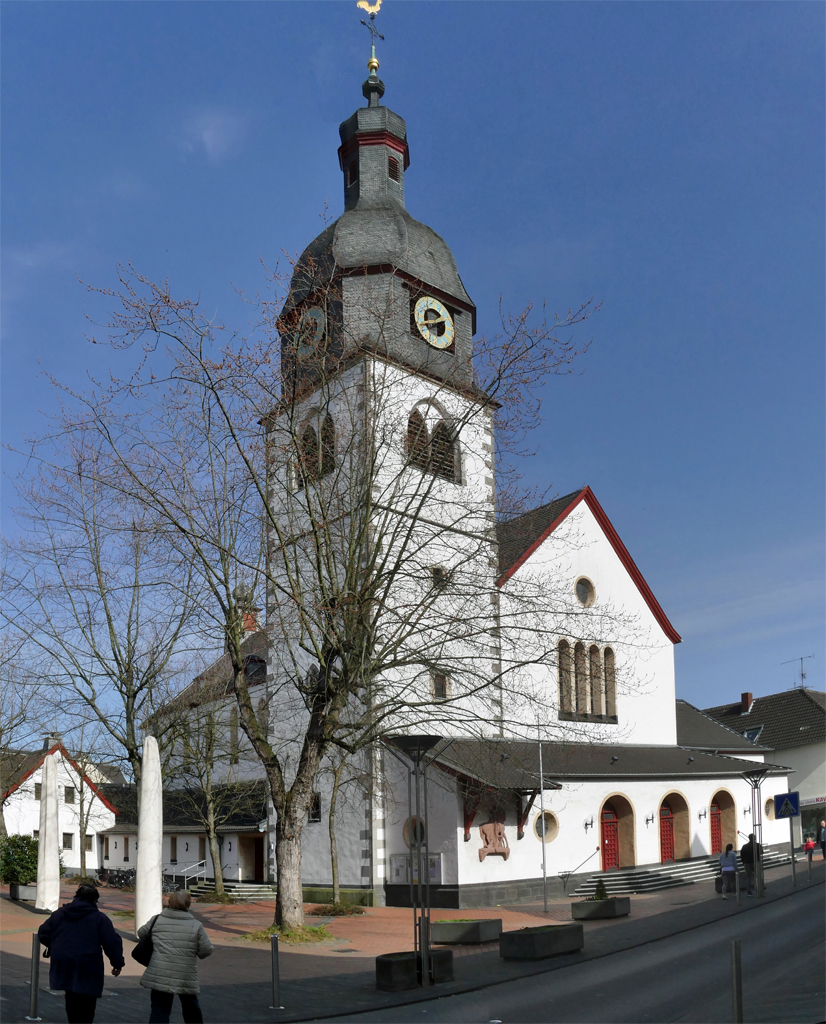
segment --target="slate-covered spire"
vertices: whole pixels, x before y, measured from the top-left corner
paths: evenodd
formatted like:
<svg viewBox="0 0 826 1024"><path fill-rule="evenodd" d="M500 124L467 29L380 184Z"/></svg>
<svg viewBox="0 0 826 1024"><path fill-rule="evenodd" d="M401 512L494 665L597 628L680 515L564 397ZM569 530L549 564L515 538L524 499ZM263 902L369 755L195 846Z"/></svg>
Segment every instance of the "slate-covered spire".
<svg viewBox="0 0 826 1024"><path fill-rule="evenodd" d="M378 74L379 64L373 47L368 65L369 75L361 88L368 106L360 108L346 121L340 125L341 145L338 152L340 165L344 179L344 205L345 211L390 200L404 207L404 174L409 164L409 153L404 119L379 103L386 89Z"/></svg>

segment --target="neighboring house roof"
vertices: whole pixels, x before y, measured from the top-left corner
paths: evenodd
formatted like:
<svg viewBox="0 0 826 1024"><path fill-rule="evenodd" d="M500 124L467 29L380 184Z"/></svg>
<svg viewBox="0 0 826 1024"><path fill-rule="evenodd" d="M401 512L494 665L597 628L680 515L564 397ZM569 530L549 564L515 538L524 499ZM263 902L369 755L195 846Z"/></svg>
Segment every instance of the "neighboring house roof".
<svg viewBox="0 0 826 1024"><path fill-rule="evenodd" d="M109 800L103 791L104 787L95 784L81 769L76 760L72 758L62 743L58 742L47 750L28 752L17 752L28 755L21 762L14 776L3 776L4 780L9 779L15 779L7 787L3 794L3 802L11 795L33 774L40 768L47 755L58 753L72 766L85 785L92 791L109 810L117 814L117 809Z"/></svg>
<svg viewBox="0 0 826 1024"><path fill-rule="evenodd" d="M747 730L760 728L758 738L761 745L776 750L823 742L826 738L826 694L804 688L798 688L754 699L748 712L742 712L741 702L704 709L706 713L728 727L742 734Z"/></svg>
<svg viewBox="0 0 826 1024"><path fill-rule="evenodd" d="M215 787L219 810L218 832L257 831L259 822L267 818L267 803L269 792L265 779L250 782L238 783L231 787ZM195 789L185 790L165 790L163 794L163 833L204 833L205 800L203 792ZM100 834L134 834L137 830L137 787L133 785L105 787L108 798L118 807L119 817L116 825Z"/></svg>
<svg viewBox="0 0 826 1024"><path fill-rule="evenodd" d="M546 788L555 788L562 781L610 780L644 778L680 779L695 778L735 778L750 770L765 770L771 775L786 775L791 769L783 766L750 761L742 758L710 753L682 746L647 746L576 743L542 742L543 769ZM539 751L537 742L489 739L485 740L456 740L435 760L452 774L460 773L478 779L494 788L523 790L536 787L539 776Z"/></svg>
<svg viewBox="0 0 826 1024"><path fill-rule="evenodd" d="M757 753L772 749L751 741L738 732L723 724L684 700L678 699L676 703L676 717L677 741L680 746L701 750L729 752L738 751Z"/></svg>
<svg viewBox="0 0 826 1024"><path fill-rule="evenodd" d="M514 519L497 524L497 537L499 544L499 578L496 585L502 586L582 501L587 505L663 631L672 643L679 643L682 639L668 619L619 536L590 488L587 486Z"/></svg>
<svg viewBox="0 0 826 1024"><path fill-rule="evenodd" d="M224 653L175 697L164 705L157 713L158 717L175 709L197 706L232 695L233 691L233 672L231 659L229 653ZM252 633L243 640L241 650L245 658L261 658L266 662L268 650L268 636L264 629Z"/></svg>

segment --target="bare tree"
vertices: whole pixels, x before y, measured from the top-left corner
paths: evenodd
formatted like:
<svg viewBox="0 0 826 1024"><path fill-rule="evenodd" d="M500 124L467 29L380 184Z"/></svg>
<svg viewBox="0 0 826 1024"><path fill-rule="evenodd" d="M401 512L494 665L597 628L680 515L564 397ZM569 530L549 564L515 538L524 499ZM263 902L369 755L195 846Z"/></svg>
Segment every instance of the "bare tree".
<svg viewBox="0 0 826 1024"><path fill-rule="evenodd" d="M55 707L60 707L67 728L94 719L108 740L115 757L124 759L134 782L140 780L141 723L169 694L185 647L192 608L187 564L177 558L140 505L127 505L122 494L107 487L100 470L101 439L94 431L62 432L58 430L30 449L30 473L19 480L18 538L6 547L9 583L0 606L0 615L17 629L37 656L41 674L50 679L50 695Z"/></svg>
<svg viewBox="0 0 826 1024"><path fill-rule="evenodd" d="M25 661L24 642L7 634L0 642L0 801L0 838L7 835L4 813L6 794L10 784L18 777L31 750L31 744L40 738L42 730L43 695L42 676L32 671Z"/></svg>

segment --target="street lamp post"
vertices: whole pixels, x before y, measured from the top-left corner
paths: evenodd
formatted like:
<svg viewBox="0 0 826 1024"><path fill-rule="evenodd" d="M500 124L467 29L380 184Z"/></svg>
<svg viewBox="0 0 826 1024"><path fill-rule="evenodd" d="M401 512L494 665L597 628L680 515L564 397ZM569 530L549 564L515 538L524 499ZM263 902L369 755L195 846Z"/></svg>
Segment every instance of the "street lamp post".
<svg viewBox="0 0 826 1024"><path fill-rule="evenodd" d="M765 897L762 856L762 803L760 790L763 781L769 773L769 768L754 768L742 773L742 777L746 780L751 789L751 813L753 833L755 837L754 863L754 871L758 898ZM756 855L759 848L760 856Z"/></svg>
<svg viewBox="0 0 826 1024"><path fill-rule="evenodd" d="M391 736L387 741L393 753L397 751L405 757L403 762L408 774L408 808L410 860L409 871L412 904L414 916L414 950L419 956L421 963L421 985L427 988L430 984L430 882L428 837L426 824L427 818L427 795L426 756L443 737L430 735Z"/></svg>

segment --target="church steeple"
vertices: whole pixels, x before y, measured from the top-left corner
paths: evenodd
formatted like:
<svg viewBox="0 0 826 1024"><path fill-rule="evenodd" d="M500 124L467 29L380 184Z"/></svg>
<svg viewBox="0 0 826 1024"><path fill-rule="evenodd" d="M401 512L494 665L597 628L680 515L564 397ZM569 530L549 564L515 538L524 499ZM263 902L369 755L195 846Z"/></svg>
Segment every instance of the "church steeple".
<svg viewBox="0 0 826 1024"><path fill-rule="evenodd" d="M340 165L344 179L344 207L347 211L390 199L404 207L404 174L410 163L405 122L401 117L380 103L386 87L377 74L379 65L373 45L371 58L368 63L369 75L361 88L367 103L339 126L341 145L338 152Z"/></svg>

